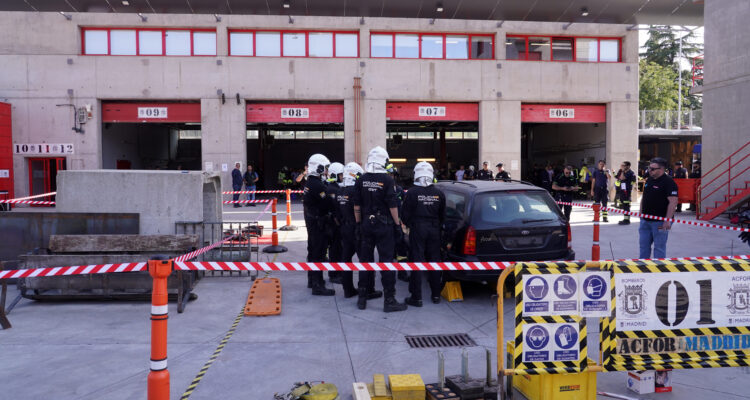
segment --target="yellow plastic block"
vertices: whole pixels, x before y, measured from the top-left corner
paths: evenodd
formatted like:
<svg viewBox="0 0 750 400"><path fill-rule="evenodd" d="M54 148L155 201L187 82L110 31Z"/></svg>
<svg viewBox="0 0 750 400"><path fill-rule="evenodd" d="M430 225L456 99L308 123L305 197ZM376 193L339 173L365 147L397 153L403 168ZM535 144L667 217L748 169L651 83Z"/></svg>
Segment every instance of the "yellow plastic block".
<svg viewBox="0 0 750 400"><path fill-rule="evenodd" d="M512 377L513 387L517 389L529 400L595 400L597 397L596 391L597 376L596 372L580 372L582 373L558 374L526 375L515 375ZM509 354L513 354L515 344L511 341L507 341L506 348ZM596 365L591 359L586 359L589 366ZM507 366L508 369L513 366Z"/></svg>
<svg viewBox="0 0 750 400"><path fill-rule="evenodd" d="M376 395L375 393L374 384L367 383L368 392L370 395L371 400L393 400L393 398L391 392L386 388L386 394L384 395Z"/></svg>
<svg viewBox="0 0 750 400"><path fill-rule="evenodd" d="M385 380L385 374L374 374L373 378L373 382L374 394L377 396L386 396L388 389Z"/></svg>
<svg viewBox="0 0 750 400"><path fill-rule="evenodd" d="M441 292L441 296L450 302L459 301L463 301L463 297L460 282L456 281L449 281L451 282L446 282L444 287Z"/></svg>
<svg viewBox="0 0 750 400"><path fill-rule="evenodd" d="M390 388L393 396L393 400L424 400L426 396L426 391L424 382L419 374L408 374L404 375L389 375Z"/></svg>

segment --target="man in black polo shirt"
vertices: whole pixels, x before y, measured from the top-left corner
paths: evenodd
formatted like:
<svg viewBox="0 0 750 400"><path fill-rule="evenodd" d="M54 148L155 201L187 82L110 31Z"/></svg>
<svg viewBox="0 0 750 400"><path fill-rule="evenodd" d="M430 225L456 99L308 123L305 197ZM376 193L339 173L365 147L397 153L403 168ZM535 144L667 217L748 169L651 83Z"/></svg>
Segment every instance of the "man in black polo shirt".
<svg viewBox="0 0 750 400"><path fill-rule="evenodd" d="M619 200L621 204L621 209L627 212L630 212L632 190L634 182L636 184L636 178L635 173L630 169L632 164L628 161L624 161L617 176L617 180L620 186L619 196L620 196ZM620 225L626 225L630 224L630 215L625 213L623 220L618 223Z"/></svg>
<svg viewBox="0 0 750 400"><path fill-rule="evenodd" d="M579 190L580 188L577 183L576 177L573 173L573 165L566 165L562 174L558 175L552 183L552 188L556 193L558 201L568 203L572 203L573 199L573 194ZM565 205L559 204L564 213L565 217L569 222L572 208L572 205Z"/></svg>
<svg viewBox="0 0 750 400"><path fill-rule="evenodd" d="M608 222L608 213L606 209L609 198L609 192L608 181L610 178L610 173L608 169L606 169L606 164L604 160L600 160L597 167L593 173L593 179L591 193L595 204L598 203L602 206L602 222Z"/></svg>
<svg viewBox="0 0 750 400"><path fill-rule="evenodd" d="M645 183L643 195L641 202L641 213L644 214L672 219L674 214L678 199L678 188L674 181L666 173L667 162L662 158L655 158L650 161L649 172L649 177ZM640 259L646 259L651 258L651 247L653 243L653 258L666 258L666 244L671 226L671 222L641 217L639 235Z"/></svg>
<svg viewBox="0 0 750 400"><path fill-rule="evenodd" d="M477 174L477 179L480 180L492 180L493 176L491 169L490 171L488 165L488 161L484 161L482 167Z"/></svg>

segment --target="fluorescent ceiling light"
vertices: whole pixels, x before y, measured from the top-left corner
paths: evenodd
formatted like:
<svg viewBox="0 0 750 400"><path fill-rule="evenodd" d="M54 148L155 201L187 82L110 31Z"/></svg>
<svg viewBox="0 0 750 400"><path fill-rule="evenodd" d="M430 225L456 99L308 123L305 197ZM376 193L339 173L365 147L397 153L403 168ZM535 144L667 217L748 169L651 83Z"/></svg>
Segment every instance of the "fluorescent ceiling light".
<svg viewBox="0 0 750 400"><path fill-rule="evenodd" d="M290 0L284 0L283 3L283 8L287 8L286 9L290 8Z"/></svg>
<svg viewBox="0 0 750 400"><path fill-rule="evenodd" d="M435 162L436 159L434 158L417 158L417 161L420 162Z"/></svg>
<svg viewBox="0 0 750 400"><path fill-rule="evenodd" d="M388 160L392 163L404 163L408 160L405 158L392 158Z"/></svg>
<svg viewBox="0 0 750 400"><path fill-rule="evenodd" d="M127 6L131 5L130 4L128 0L122 0L122 5Z"/></svg>
<svg viewBox="0 0 750 400"><path fill-rule="evenodd" d="M436 7L436 11L439 12L443 12L444 10L442 2L438 2Z"/></svg>
<svg viewBox="0 0 750 400"><path fill-rule="evenodd" d="M581 16L583 16L585 17L589 15L589 12L587 8L586 7L582 7L584 8L581 8Z"/></svg>

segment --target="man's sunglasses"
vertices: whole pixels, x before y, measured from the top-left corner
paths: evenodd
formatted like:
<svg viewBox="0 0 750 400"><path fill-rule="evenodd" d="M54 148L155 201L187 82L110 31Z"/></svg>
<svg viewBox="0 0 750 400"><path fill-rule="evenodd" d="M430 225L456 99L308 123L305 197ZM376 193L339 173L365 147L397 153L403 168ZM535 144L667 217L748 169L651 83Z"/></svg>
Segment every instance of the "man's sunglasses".
<svg viewBox="0 0 750 400"><path fill-rule="evenodd" d="M660 170L658 169L663 169L663 167L659 167L653 168L655 167L649 167L650 172L651 171Z"/></svg>

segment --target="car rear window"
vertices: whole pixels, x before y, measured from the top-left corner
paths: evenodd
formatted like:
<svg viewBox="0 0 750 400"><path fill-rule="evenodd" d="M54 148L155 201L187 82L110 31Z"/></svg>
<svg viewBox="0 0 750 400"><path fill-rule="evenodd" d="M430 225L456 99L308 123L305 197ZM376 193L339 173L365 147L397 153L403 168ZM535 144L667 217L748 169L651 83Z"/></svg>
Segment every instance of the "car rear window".
<svg viewBox="0 0 750 400"><path fill-rule="evenodd" d="M447 218L463 218L465 213L466 205L466 196L458 193L448 191L444 191L446 199L446 209L445 213Z"/></svg>
<svg viewBox="0 0 750 400"><path fill-rule="evenodd" d="M559 218L558 209L547 192L531 191L520 191L518 192L497 192L478 195L475 201L475 219L487 223L504 225L509 224L539 222L546 220L555 220Z"/></svg>

